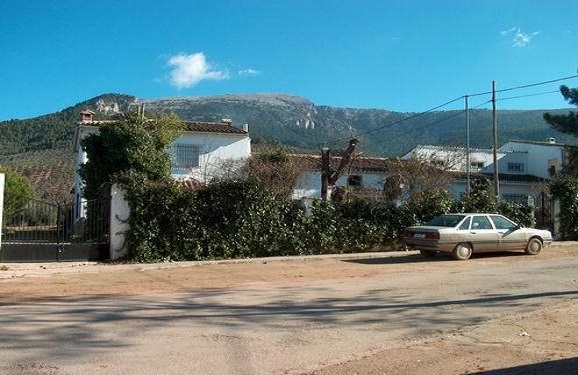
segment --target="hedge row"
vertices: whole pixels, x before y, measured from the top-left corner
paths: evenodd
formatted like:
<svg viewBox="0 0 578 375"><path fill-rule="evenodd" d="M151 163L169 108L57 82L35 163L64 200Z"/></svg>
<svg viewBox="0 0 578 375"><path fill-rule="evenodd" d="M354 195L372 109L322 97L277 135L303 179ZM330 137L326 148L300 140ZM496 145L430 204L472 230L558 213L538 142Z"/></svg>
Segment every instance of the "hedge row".
<svg viewBox="0 0 578 375"><path fill-rule="evenodd" d="M403 230L406 226L418 224L442 213L462 209L457 203L444 192L429 193L407 205L398 207L386 202L360 199L345 203L338 203L316 200L307 212L292 202L276 198L255 179L238 179L217 181L200 190L193 191L182 188L173 183L146 183L133 178L129 183L125 183L131 208L130 229L128 236L129 257L133 261L145 262L237 258L355 252L361 252L390 246L400 239Z"/></svg>

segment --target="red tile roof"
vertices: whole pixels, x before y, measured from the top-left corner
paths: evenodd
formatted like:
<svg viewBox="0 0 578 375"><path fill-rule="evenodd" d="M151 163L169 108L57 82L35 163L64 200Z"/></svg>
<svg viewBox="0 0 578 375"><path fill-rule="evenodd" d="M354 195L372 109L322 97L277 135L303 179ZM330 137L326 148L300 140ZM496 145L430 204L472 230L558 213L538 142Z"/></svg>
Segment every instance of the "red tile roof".
<svg viewBox="0 0 578 375"><path fill-rule="evenodd" d="M351 167L348 169L353 172L373 172L382 173L388 170L388 160L383 158L377 158L354 156L351 162ZM294 163L302 167L302 169L312 171L321 171L321 158L320 154L290 154L289 156ZM332 168L336 169L341 161L342 157L340 156L331 156L330 161Z"/></svg>
<svg viewBox="0 0 578 375"><path fill-rule="evenodd" d="M239 134L248 134L248 132L241 129L233 126L228 123L218 122L211 122L189 121L185 121L185 125L186 131L197 132L212 132L216 133Z"/></svg>
<svg viewBox="0 0 578 375"><path fill-rule="evenodd" d="M185 131L194 132L222 133L231 134L236 134L245 135L249 133L242 129L233 126L229 123L221 122L212 122L190 121L185 121ZM82 121L79 121L79 125L93 126L97 126L113 124L118 122L118 120L86 120Z"/></svg>

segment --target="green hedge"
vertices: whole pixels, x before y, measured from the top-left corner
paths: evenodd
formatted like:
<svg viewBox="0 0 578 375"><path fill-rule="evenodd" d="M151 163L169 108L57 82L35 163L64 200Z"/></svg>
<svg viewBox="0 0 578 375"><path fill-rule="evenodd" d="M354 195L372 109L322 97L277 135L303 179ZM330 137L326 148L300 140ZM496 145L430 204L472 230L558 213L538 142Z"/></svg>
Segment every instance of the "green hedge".
<svg viewBox="0 0 578 375"><path fill-rule="evenodd" d="M560 238L567 240L578 240L578 178L570 175L562 175L555 180L551 187L551 191L554 197L559 200L560 206L560 211L559 215L560 223Z"/></svg>
<svg viewBox="0 0 578 375"><path fill-rule="evenodd" d="M308 213L290 201L275 198L258 180L249 178L215 181L196 192L182 188L173 182L147 182L144 178L133 176L125 181L131 208L130 227L128 234L129 257L131 261L145 262L218 259L359 252L384 248L398 242L405 227L421 223L443 213L456 210L458 205L447 193L439 192L428 193L404 206L398 207L384 201L356 199L350 202L340 203L315 200ZM508 206L515 215L519 213L516 207Z"/></svg>

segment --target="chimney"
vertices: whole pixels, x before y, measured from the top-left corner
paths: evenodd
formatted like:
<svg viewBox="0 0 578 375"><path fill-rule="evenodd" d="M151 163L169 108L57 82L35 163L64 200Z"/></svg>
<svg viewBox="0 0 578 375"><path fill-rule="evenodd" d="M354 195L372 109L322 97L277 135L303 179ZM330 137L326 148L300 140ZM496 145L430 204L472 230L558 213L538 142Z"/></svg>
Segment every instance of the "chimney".
<svg viewBox="0 0 578 375"><path fill-rule="evenodd" d="M93 122L93 119L95 112L89 110L85 110L80 112L80 122L84 123L88 123Z"/></svg>
<svg viewBox="0 0 578 375"><path fill-rule="evenodd" d="M243 124L242 129L244 131L248 133L249 131L249 125L250 124L247 123Z"/></svg>

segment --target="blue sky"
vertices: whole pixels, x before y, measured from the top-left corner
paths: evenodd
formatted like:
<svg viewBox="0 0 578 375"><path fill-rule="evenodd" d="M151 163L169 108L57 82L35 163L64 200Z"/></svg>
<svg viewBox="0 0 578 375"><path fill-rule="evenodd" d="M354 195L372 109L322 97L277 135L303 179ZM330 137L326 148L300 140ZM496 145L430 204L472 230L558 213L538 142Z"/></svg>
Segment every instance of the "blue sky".
<svg viewBox="0 0 578 375"><path fill-rule="evenodd" d="M461 96L490 90L492 80L502 89L576 75L578 67L578 0L429 1L327 0L184 0L146 1L14 0L0 2L0 120L32 117L57 111L104 93L123 93L146 99L176 96L199 96L232 93L274 92L304 96L319 105L383 109L420 112ZM563 108L568 106L559 93L551 93L561 84L578 87L578 79L574 79L499 94L498 108L537 109ZM488 96L471 98L471 106L481 105ZM460 108L461 101L441 109ZM505 99L513 96L526 96L518 99Z"/></svg>

